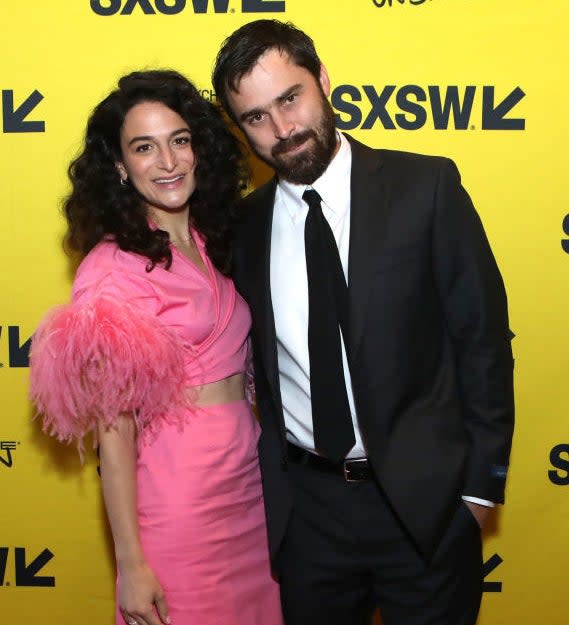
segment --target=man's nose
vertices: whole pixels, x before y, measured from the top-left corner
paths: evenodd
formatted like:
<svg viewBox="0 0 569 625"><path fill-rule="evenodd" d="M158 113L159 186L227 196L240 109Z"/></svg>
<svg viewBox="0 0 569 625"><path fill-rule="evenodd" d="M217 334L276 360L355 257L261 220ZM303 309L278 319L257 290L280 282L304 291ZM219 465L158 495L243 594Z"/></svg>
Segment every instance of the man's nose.
<svg viewBox="0 0 569 625"><path fill-rule="evenodd" d="M283 140L289 138L293 132L295 126L293 122L284 115L280 113L275 113L272 117L274 132L275 136L279 139Z"/></svg>

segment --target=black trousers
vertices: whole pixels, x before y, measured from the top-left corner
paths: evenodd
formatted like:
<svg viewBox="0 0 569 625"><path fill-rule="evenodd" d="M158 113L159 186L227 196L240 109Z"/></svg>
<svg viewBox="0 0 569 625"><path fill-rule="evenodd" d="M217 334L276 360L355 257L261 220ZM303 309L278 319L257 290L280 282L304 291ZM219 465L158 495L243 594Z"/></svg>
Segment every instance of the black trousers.
<svg viewBox="0 0 569 625"><path fill-rule="evenodd" d="M482 554L480 530L476 521L464 503L457 504L456 512L432 560L427 563L418 553L375 482L346 482L341 476L321 472L313 468L291 464L288 470L294 490L294 508L279 558L281 592L286 625L369 625L375 608L379 606L384 625L475 625L482 593Z"/></svg>

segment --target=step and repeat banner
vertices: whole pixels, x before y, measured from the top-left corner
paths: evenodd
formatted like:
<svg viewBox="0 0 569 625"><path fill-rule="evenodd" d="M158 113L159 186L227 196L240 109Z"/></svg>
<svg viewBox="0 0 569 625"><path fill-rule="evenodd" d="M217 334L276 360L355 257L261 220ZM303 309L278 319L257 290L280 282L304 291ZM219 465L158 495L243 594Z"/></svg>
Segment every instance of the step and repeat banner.
<svg viewBox="0 0 569 625"><path fill-rule="evenodd" d="M335 0L306 2L301 0L0 0L1 109L0 268L0 619L3 624L71 625L80 622L112 625L114 576L111 540L106 527L94 451L81 466L75 449L60 445L41 434L27 398L29 339L45 310L68 299L74 268L60 246L65 227L59 206L68 189L66 167L80 147L88 113L114 86L118 77L134 69L174 67L194 80L206 98L215 99L210 80L212 63L221 41L243 22L270 17L292 21L312 35L333 82L331 100L337 112L339 127L372 146L444 155L454 158L484 223L507 286L516 361L517 423L506 500L485 540L485 592L479 625L568 624L567 570L569 558L569 417L566 405L569 339L569 138L567 69L569 65L567 0ZM258 167L258 180L268 173Z"/></svg>

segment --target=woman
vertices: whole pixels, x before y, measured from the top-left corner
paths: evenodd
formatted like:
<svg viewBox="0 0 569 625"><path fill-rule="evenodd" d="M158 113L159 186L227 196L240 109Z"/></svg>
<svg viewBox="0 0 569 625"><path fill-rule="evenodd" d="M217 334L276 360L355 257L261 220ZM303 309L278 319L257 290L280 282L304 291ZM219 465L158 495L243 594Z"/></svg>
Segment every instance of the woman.
<svg viewBox="0 0 569 625"><path fill-rule="evenodd" d="M35 334L31 356L31 394L44 418L44 428L64 440L78 439L81 448L83 437L92 431L99 445L102 488L115 546L117 566L117 624L157 625L161 622L176 625L272 625L281 623L277 586L270 576L257 452L258 428L244 396L250 317L228 274L230 210L238 198L242 180L239 147L215 108L183 76L171 71L135 72L120 79L118 88L96 107L88 123L84 151L69 167L72 191L64 206L68 224L67 243L84 257L74 281L72 303L49 314Z"/></svg>

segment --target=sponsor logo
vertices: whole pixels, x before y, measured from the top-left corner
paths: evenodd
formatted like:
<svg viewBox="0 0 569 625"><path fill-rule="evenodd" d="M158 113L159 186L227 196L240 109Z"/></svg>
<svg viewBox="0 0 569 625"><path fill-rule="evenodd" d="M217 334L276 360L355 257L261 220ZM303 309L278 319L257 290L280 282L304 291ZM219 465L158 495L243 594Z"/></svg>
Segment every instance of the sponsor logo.
<svg viewBox="0 0 569 625"><path fill-rule="evenodd" d="M417 6L424 4L428 1L426 0L372 0L373 4L378 8L389 7L400 5Z"/></svg>
<svg viewBox="0 0 569 625"><path fill-rule="evenodd" d="M0 547L0 586L33 587L55 587L55 577L40 575L38 574L55 555L47 548L34 557L29 556L27 548L21 547Z"/></svg>
<svg viewBox="0 0 569 625"><path fill-rule="evenodd" d="M205 88L206 89L200 89L199 92L202 97L206 100L212 102L216 101L217 97L215 92L213 89L209 89Z"/></svg>
<svg viewBox="0 0 569 625"><path fill-rule="evenodd" d="M12 468L13 464L13 453L21 442L13 440L0 440L0 467L4 466L8 468Z"/></svg>
<svg viewBox="0 0 569 625"><path fill-rule="evenodd" d="M13 368L20 367L29 367L29 354L31 343L31 337L21 343L20 336L20 326L7 326L8 342L8 357L9 367ZM0 326L0 339L5 333L3 331L6 326ZM0 368L5 366L3 362L0 362Z"/></svg>
<svg viewBox="0 0 569 625"><path fill-rule="evenodd" d="M230 6L230 0L94 0L90 0L90 5L93 12L100 16L125 15L131 15L134 10L141 11L146 15L160 14L169 15L176 15L185 11L197 14L204 14L210 12L211 7L214 13L235 13L236 9ZM285 13L285 0L241 0L237 2L233 0L233 3L238 4L241 13Z"/></svg>
<svg viewBox="0 0 569 625"><path fill-rule="evenodd" d="M518 85L505 95L501 89L498 95L495 86L488 85L480 86L470 85L460 89L457 85L442 86L438 85L430 85L426 87L411 84L400 86L388 85L378 88L372 84L359 86L348 84L342 84L334 88L331 97L332 106L339 112L336 116L337 126L340 130L371 129L377 124L388 130L402 129L407 130L417 130L427 125L439 130L465 130L469 129L494 130L525 130L525 119L520 117L512 117L511 112L526 95Z"/></svg>
<svg viewBox="0 0 569 625"><path fill-rule="evenodd" d="M44 96L37 90L32 91L28 96L23 99L19 96L17 105L14 104L14 90L2 90L2 127L4 133L20 133L45 132L45 121L34 121L26 119L42 100Z"/></svg>
<svg viewBox="0 0 569 625"><path fill-rule="evenodd" d="M502 582L498 581L486 581L486 577L490 575L504 560L497 554L493 554L489 559L484 562L483 567L483 576L484 580L483 585L483 592L502 592Z"/></svg>
<svg viewBox="0 0 569 625"><path fill-rule="evenodd" d="M549 480L555 485L564 486L569 485L569 444L558 444L551 449L550 454L550 462L554 469L549 470L548 473Z"/></svg>

